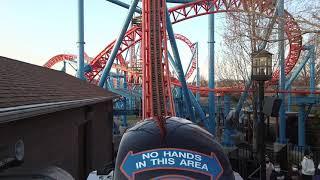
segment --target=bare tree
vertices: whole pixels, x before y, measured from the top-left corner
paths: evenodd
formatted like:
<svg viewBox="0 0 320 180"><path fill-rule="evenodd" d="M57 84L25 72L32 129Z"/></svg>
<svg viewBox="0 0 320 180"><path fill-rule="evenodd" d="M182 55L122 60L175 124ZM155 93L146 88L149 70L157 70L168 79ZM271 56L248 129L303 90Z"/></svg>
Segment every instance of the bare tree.
<svg viewBox="0 0 320 180"><path fill-rule="evenodd" d="M224 36L223 35L225 47L223 51L223 60L220 62L219 67L226 67L218 70L218 77L221 81L229 79L247 81L251 73L250 69L251 65L250 54L258 49L258 46L264 41L268 41L266 49L274 54L274 68L278 67L277 46L277 42L281 40L277 38L277 23L272 27L270 35L271 36L265 37L266 31L270 28L269 23L273 17L273 13L260 12L258 7L253 3L256 1L247 1L250 3L244 11L238 12L228 13L226 17L226 24ZM286 0L286 7L290 13L290 14L294 16L295 20L299 25L305 40L310 34L318 32L319 34L320 26L320 1L316 0L307 1L303 0ZM308 77L309 69L307 66L304 72L304 79ZM319 58L316 59L316 72L319 72ZM319 43L303 41L305 44L312 43L319 47ZM289 44L286 36L285 40L287 48ZM317 75L317 82L319 82L319 75ZM319 53L319 48L317 48L317 53Z"/></svg>
<svg viewBox="0 0 320 180"><path fill-rule="evenodd" d="M222 60L218 62L218 66L224 68L219 68L218 71L219 86L226 86L230 87L231 82L237 83L241 82L245 83L249 78L251 74L251 59L250 57L251 53L259 49L259 45L263 42L268 42L266 48L266 49L274 54L274 64L273 62L274 70L278 65L277 41L284 41L288 50L289 44L286 35L284 39L278 39L277 34L277 23L278 19L273 27L269 26L274 14L274 11L266 13L260 11L254 3L263 1L248 0L246 2L250 3L245 11L229 13L226 16L225 31L223 36L224 44ZM308 1L304 0L286 0L285 8L288 10L298 23L300 27L302 35L305 37L320 30L320 0L312 0ZM317 54L318 54L316 62L316 82L320 82L320 65L319 61L320 51L317 47ZM306 66L304 72L300 78L302 78L301 82L310 82L305 80L310 77L310 71L308 66ZM250 122L253 134L252 142L256 142L256 124L254 122ZM312 43L318 47L320 46L320 41L314 42L308 42L304 41L303 43ZM265 36L269 29L269 36ZM252 102L252 97L247 101ZM255 111L254 116L258 115Z"/></svg>

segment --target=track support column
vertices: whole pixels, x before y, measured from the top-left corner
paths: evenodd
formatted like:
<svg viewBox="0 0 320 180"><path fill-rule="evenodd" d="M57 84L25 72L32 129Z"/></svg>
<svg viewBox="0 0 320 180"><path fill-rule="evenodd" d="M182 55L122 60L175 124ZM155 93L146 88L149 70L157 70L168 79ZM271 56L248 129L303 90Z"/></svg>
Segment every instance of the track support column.
<svg viewBox="0 0 320 180"><path fill-rule="evenodd" d="M209 16L209 20L208 25L209 25L208 32L208 47L209 57L208 55L209 61L209 67L208 71L209 83L209 87L210 89L214 89L215 87L215 74L214 76L215 67L214 52L215 54L214 43L215 43L214 38L214 14L210 14ZM215 135L216 127L216 123L215 112L216 114L215 105L215 93L212 91L210 91L209 94L209 131L214 135ZM211 11L214 11L214 6L212 6Z"/></svg>
<svg viewBox="0 0 320 180"><path fill-rule="evenodd" d="M128 89L127 86L127 72L124 72L123 83L123 88L126 93ZM126 114L122 116L122 125L123 127L127 127L128 126L127 121L127 116ZM125 97L123 97L123 108L125 112L127 109L127 98Z"/></svg>
<svg viewBox="0 0 320 180"><path fill-rule="evenodd" d="M224 118L223 116L224 120L228 114L230 110L231 104L231 99L229 94L224 94Z"/></svg>
<svg viewBox="0 0 320 180"><path fill-rule="evenodd" d="M66 73L66 61L63 61L63 66L61 70L62 72Z"/></svg>
<svg viewBox="0 0 320 180"><path fill-rule="evenodd" d="M279 20L278 31L278 35L279 43L278 41L279 57L280 73L279 84L280 90L285 90L285 55L284 28L284 17L285 19L284 12L284 0L279 0L278 7L277 6ZM281 105L279 115L280 119L280 123L279 142L282 143L286 143L286 124L285 105L285 95L284 93L280 93L280 99L281 97L283 103Z"/></svg>
<svg viewBox="0 0 320 180"><path fill-rule="evenodd" d="M315 46L313 45L311 46L309 51L312 51L309 53L311 53L309 62L310 66L310 90L312 94L309 95L313 97L314 97L315 87L316 89L315 76L315 61L316 55Z"/></svg>
<svg viewBox="0 0 320 180"><path fill-rule="evenodd" d="M288 93L288 98L287 111L290 112L291 112L292 98L292 94L290 93ZM291 91L291 85L289 85L288 90Z"/></svg>
<svg viewBox="0 0 320 180"><path fill-rule="evenodd" d="M306 105L303 104L299 105L298 124L298 145L301 146L305 146L305 106Z"/></svg>
<svg viewBox="0 0 320 180"><path fill-rule="evenodd" d="M118 38L116 41L109 58L105 67L103 70L101 78L99 84L100 87L102 87L107 77L108 76L115 58L116 58L117 53L121 45L121 43L129 26L130 22L138 4L139 0L134 0L132 3L132 4L129 9L129 11L122 28Z"/></svg>
<svg viewBox="0 0 320 180"><path fill-rule="evenodd" d="M230 111L231 103L231 99L230 94L224 94L223 99L223 130L223 139L222 143L224 146L228 146L230 147L234 146L234 143L232 139L231 140L231 136L234 132L233 130L232 132L228 126L227 121L226 119ZM237 114L236 116L238 116Z"/></svg>
<svg viewBox="0 0 320 180"><path fill-rule="evenodd" d="M181 82L183 94L185 102L185 104L189 113L190 119L193 122L195 122L195 118L194 111L191 105L191 99L188 90L187 84L185 79L180 57L176 42L174 35L174 33L171 22L168 10L166 10L166 22L167 26L168 38L169 38L175 61L176 68L178 75L180 83Z"/></svg>
<svg viewBox="0 0 320 180"><path fill-rule="evenodd" d="M259 157L261 168L261 180L265 180L266 178L266 172L265 153L265 126L263 109L264 95L264 81L259 81L259 92L258 90L259 96L259 110L258 129L258 149Z"/></svg>
<svg viewBox="0 0 320 180"><path fill-rule="evenodd" d="M191 101L195 110L198 114L200 119L200 121L204 122L205 120L205 124L207 128L209 127L207 122L208 120L204 112L199 103L199 102L190 90L188 90L189 92ZM180 99L178 105L179 103L180 113L180 117L185 117L186 115L185 110L185 106L183 106L183 97L182 88L178 88L178 91L180 95L179 98ZM173 69L176 74L178 74L178 68L173 58L170 53L168 53L169 61L170 59L172 66L173 64Z"/></svg>
<svg viewBox="0 0 320 180"><path fill-rule="evenodd" d="M85 45L84 38L84 0L78 0L78 43L77 41L78 45L79 52L78 57L78 64L77 77L80 79L85 79L84 76L84 43Z"/></svg>
<svg viewBox="0 0 320 180"><path fill-rule="evenodd" d="M196 85L199 89L200 85L200 74L199 63L198 48L198 43L195 43L195 47L197 55L196 53L196 61L197 59L196 66ZM199 104L200 102L200 93L198 90L196 94L196 98L198 102Z"/></svg>

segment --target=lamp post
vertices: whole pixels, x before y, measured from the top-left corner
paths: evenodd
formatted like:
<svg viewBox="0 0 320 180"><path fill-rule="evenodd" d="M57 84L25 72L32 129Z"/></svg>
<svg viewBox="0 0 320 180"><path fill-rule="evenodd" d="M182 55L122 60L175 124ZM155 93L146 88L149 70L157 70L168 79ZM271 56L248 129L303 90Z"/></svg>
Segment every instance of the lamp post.
<svg viewBox="0 0 320 180"><path fill-rule="evenodd" d="M258 135L258 151L259 159L261 167L261 179L264 180L266 179L265 149L264 136L265 127L263 110L264 92L264 87L265 81L270 80L272 77L272 54L269 52L265 50L261 50L261 51L254 52L251 54L252 66L251 76L252 80L254 80L258 82L259 88L258 95L259 93L259 102Z"/></svg>

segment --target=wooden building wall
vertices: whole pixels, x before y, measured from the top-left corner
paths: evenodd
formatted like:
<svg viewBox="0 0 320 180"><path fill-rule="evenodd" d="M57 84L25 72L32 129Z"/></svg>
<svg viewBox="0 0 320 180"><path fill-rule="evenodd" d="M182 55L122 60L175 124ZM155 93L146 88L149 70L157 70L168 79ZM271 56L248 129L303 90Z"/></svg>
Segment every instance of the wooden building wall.
<svg viewBox="0 0 320 180"><path fill-rule="evenodd" d="M89 172L95 169L99 169L112 160L112 101L110 101L84 107L62 111L30 118L20 120L13 122L2 124L0 122L0 146L13 146L17 140L22 139L25 145L25 158L22 167L31 168L36 168L54 165L62 168L67 171L76 179L85 179Z"/></svg>

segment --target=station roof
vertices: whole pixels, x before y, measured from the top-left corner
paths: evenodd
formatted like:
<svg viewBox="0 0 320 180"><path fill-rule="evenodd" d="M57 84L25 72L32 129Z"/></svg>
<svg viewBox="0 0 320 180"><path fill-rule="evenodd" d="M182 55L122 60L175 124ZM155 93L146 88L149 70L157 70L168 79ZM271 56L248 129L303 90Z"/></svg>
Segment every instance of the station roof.
<svg viewBox="0 0 320 180"><path fill-rule="evenodd" d="M117 95L104 89L84 81L62 72L42 67L0 56L0 122L2 118L1 114L15 111L19 109L27 110L34 109L40 109L48 106L63 107L67 108L75 105L83 105L96 103L106 101L115 98Z"/></svg>

